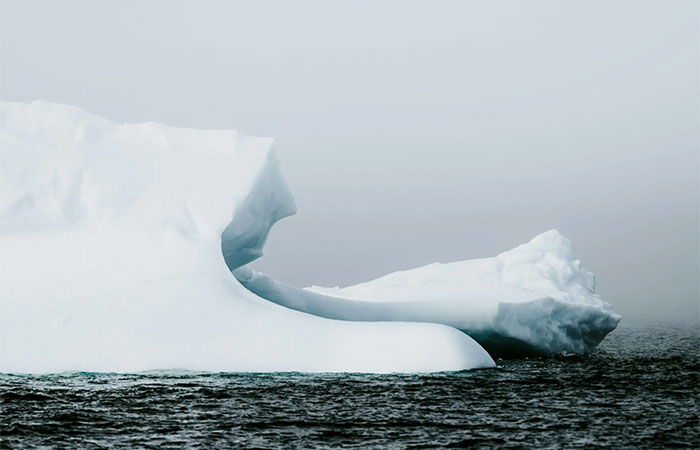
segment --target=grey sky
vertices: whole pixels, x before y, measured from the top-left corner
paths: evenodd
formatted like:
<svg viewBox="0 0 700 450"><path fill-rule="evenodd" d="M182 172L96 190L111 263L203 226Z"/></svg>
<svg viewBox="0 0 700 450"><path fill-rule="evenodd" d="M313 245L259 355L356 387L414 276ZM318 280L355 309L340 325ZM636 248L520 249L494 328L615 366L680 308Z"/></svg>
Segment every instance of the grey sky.
<svg viewBox="0 0 700 450"><path fill-rule="evenodd" d="M425 263L492 256L553 227L572 239L585 266L597 274L600 293L625 315L698 316L699 112L699 10L698 1L569 1L443 2L368 1L338 2L16 1L0 0L0 98L14 101L47 100L73 104L116 121L155 121L190 127L234 128L250 135L276 136L278 154L300 210L297 216L283 220L273 230L264 257L254 267L293 284L347 285Z"/></svg>

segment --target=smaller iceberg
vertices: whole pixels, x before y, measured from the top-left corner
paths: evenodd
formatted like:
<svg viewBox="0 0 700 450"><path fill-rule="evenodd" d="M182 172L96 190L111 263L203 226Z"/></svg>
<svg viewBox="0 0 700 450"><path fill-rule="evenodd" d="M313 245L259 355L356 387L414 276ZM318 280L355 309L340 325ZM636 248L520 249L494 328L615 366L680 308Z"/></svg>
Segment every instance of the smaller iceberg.
<svg viewBox="0 0 700 450"><path fill-rule="evenodd" d="M585 354L593 350L619 323L620 317L595 291L595 276L584 268L575 256L571 242L554 229L536 237L529 242L495 257L442 264L436 263L410 270L396 272L371 281L343 288L326 288L315 286L303 289L287 285L246 267L235 270L234 274L243 285L259 296L290 308L327 318L357 321L391 321L439 323L459 329L473 338L493 356L510 357L530 355Z"/></svg>

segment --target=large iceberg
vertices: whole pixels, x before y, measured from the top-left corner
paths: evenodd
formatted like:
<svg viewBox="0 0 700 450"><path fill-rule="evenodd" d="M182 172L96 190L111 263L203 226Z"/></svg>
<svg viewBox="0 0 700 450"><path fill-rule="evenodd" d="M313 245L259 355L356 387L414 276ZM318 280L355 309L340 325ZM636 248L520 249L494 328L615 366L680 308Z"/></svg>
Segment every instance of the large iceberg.
<svg viewBox="0 0 700 450"><path fill-rule="evenodd" d="M246 137L234 131L181 129L155 123L117 124L70 106L41 102L26 104L0 102L0 372L110 371L125 372L165 369L268 372L272 371L429 372L491 367L495 364L482 345L495 355L588 353L618 324L619 318L594 292L594 279L574 257L570 242L553 230L495 258L425 266L347 288L296 288L254 271L247 264L259 257L273 223L295 212L294 200L279 170L271 139Z"/></svg>

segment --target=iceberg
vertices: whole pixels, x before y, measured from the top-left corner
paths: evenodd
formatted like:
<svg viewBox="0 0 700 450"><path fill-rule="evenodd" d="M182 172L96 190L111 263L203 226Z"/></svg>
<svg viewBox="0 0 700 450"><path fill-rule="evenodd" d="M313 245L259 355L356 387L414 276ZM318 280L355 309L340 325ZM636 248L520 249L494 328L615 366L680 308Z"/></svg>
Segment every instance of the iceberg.
<svg viewBox="0 0 700 450"><path fill-rule="evenodd" d="M399 321L441 323L461 330L475 339L493 356L510 357L533 355L587 354L593 350L607 334L616 328L621 318L595 292L595 278L575 257L571 242L554 229L536 237L529 242L495 257L442 264L436 263L410 270L396 272L368 282L344 288L325 288L314 286L302 290L279 282L264 274L242 267L233 272L243 285L258 295L281 305L327 318L362 321Z"/></svg>
<svg viewBox="0 0 700 450"><path fill-rule="evenodd" d="M290 286L251 269L248 264L261 256L269 232L275 222L296 212L294 199L282 176L271 138L248 137L232 130L202 130L178 128L155 123L117 124L71 106L36 101L29 104L0 102L0 373L47 373L69 371L114 372L173 370L245 372L433 372L495 367L492 357L534 354L584 354L590 352L621 320L595 292L595 277L576 259L570 242L556 231L546 232L526 244L492 258L432 265L395 273L356 286L331 288Z"/></svg>
<svg viewBox="0 0 700 450"><path fill-rule="evenodd" d="M176 128L155 123L117 124L70 106L37 101L28 104L0 102L0 373L51 373L68 371L125 372L171 370L250 372L431 372L493 367L495 363L486 351L467 335L447 325L411 322L352 322L318 317L279 306L250 292L230 272L260 256L272 223L295 212L294 200L281 174L270 139L247 137L232 130L200 130Z"/></svg>

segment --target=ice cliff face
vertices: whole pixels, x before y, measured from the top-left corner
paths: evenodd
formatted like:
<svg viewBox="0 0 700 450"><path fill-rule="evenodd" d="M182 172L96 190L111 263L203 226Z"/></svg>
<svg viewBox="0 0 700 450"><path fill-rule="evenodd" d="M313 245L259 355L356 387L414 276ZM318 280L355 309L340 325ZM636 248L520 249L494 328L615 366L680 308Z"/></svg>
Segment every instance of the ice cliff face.
<svg viewBox="0 0 700 450"><path fill-rule="evenodd" d="M0 372L58 372L67 370L129 372L159 369L182 369L216 371L279 371L424 372L493 367L493 359L474 339L498 355L533 353L589 353L620 319L594 292L593 278L574 257L570 242L553 230L495 258L425 266L347 288L295 288L250 270L246 264L260 256L269 231L274 222L295 212L294 200L280 173L270 139L245 137L234 131L181 129L153 123L119 125L69 106L40 102L21 104L0 102Z"/></svg>

